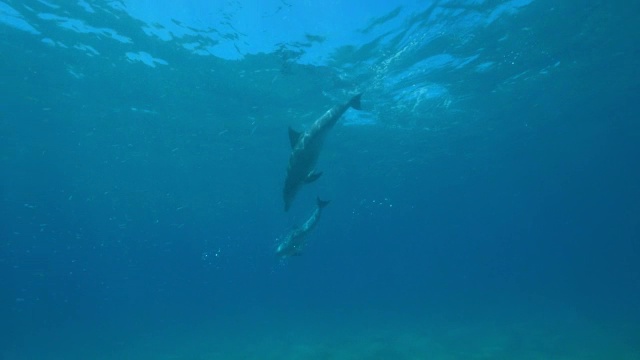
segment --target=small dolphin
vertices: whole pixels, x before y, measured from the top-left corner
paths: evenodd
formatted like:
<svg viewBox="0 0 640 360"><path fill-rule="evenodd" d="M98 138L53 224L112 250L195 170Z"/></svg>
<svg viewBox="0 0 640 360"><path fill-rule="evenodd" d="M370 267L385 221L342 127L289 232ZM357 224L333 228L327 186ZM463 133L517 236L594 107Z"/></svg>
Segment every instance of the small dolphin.
<svg viewBox="0 0 640 360"><path fill-rule="evenodd" d="M300 227L296 227L288 234L285 237L278 245L276 249L276 253L279 257L284 258L300 255L302 250L306 244L306 237L315 227L325 206L329 204L329 201L324 201L317 197L317 207L307 221Z"/></svg>
<svg viewBox="0 0 640 360"><path fill-rule="evenodd" d="M292 150L289 161L283 192L284 204L285 211L288 211L295 196L302 185L314 182L321 176L322 172L316 172L314 168L317 162L322 145L328 132L335 124L345 111L351 107L360 110L361 106L360 102L361 94L357 94L348 102L344 104L335 106L315 121L309 130L304 133L297 132L289 126L289 136Z"/></svg>

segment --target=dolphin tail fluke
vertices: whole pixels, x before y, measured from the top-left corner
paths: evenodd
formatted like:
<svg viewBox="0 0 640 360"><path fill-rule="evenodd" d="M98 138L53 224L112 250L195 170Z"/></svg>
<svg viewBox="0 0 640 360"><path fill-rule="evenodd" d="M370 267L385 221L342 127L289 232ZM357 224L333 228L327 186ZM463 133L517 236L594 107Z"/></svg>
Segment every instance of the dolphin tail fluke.
<svg viewBox="0 0 640 360"><path fill-rule="evenodd" d="M326 201L322 200L318 197L317 198L317 204L318 208L322 209L330 203L330 201Z"/></svg>
<svg viewBox="0 0 640 360"><path fill-rule="evenodd" d="M349 101L349 105L353 108L357 110L361 110L361 99L362 93L360 93L356 95Z"/></svg>

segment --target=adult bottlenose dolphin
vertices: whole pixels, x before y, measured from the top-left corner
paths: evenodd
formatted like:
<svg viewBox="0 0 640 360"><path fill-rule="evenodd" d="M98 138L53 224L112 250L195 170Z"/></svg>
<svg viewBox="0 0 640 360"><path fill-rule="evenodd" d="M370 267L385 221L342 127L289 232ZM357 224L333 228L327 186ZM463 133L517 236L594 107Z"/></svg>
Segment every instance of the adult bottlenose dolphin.
<svg viewBox="0 0 640 360"><path fill-rule="evenodd" d="M316 180L321 176L322 172L316 172L315 168L322 145L328 132L335 124L345 111L351 107L360 110L361 106L360 102L361 94L356 94L351 100L344 104L335 106L315 121L309 130L303 133L298 132L289 127L289 136L292 150L289 161L283 192L284 204L285 211L288 211L295 196L302 185L310 183Z"/></svg>
<svg viewBox="0 0 640 360"><path fill-rule="evenodd" d="M276 249L276 254L282 258L285 258L293 256L300 255L302 250L306 244L306 237L316 226L324 207L329 204L329 201L324 201L317 197L317 207L307 221L300 227L296 227L288 234L285 237L278 245Z"/></svg>

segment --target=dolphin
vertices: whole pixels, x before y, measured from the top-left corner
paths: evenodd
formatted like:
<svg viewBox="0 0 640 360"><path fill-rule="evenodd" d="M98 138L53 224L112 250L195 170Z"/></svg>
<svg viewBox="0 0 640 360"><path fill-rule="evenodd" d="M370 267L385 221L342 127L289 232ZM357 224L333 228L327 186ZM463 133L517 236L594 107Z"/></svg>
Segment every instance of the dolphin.
<svg viewBox="0 0 640 360"><path fill-rule="evenodd" d="M289 127L289 137L292 150L289 160L283 192L284 204L285 211L288 211L295 196L303 184L311 183L318 179L322 174L321 172L316 172L315 167L325 138L329 131L336 123L343 113L351 107L358 110L361 109L360 99L362 94L357 94L350 99L347 103L335 106L315 121L309 130L303 133L298 132Z"/></svg>
<svg viewBox="0 0 640 360"><path fill-rule="evenodd" d="M329 204L329 201L324 201L317 197L317 206L312 214L301 227L296 227L288 234L285 237L278 245L276 249L276 253L279 257L284 258L300 255L302 250L306 244L306 237L316 226L324 207Z"/></svg>

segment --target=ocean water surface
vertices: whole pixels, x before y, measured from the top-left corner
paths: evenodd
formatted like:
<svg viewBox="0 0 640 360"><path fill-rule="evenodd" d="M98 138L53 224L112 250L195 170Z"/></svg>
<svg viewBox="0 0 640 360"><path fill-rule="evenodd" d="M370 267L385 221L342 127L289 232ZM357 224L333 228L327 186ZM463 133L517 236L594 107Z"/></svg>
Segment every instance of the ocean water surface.
<svg viewBox="0 0 640 360"><path fill-rule="evenodd" d="M0 360L46 360L385 359L640 359L640 31L640 3L626 1L510 0L330 1L0 0ZM327 110L362 92L362 110L348 109L326 138L316 168L323 176L302 187L288 212L283 211L282 191L291 149L287 127L304 132ZM309 218L318 198L330 200L300 255L282 259L276 255L277 243Z"/></svg>

